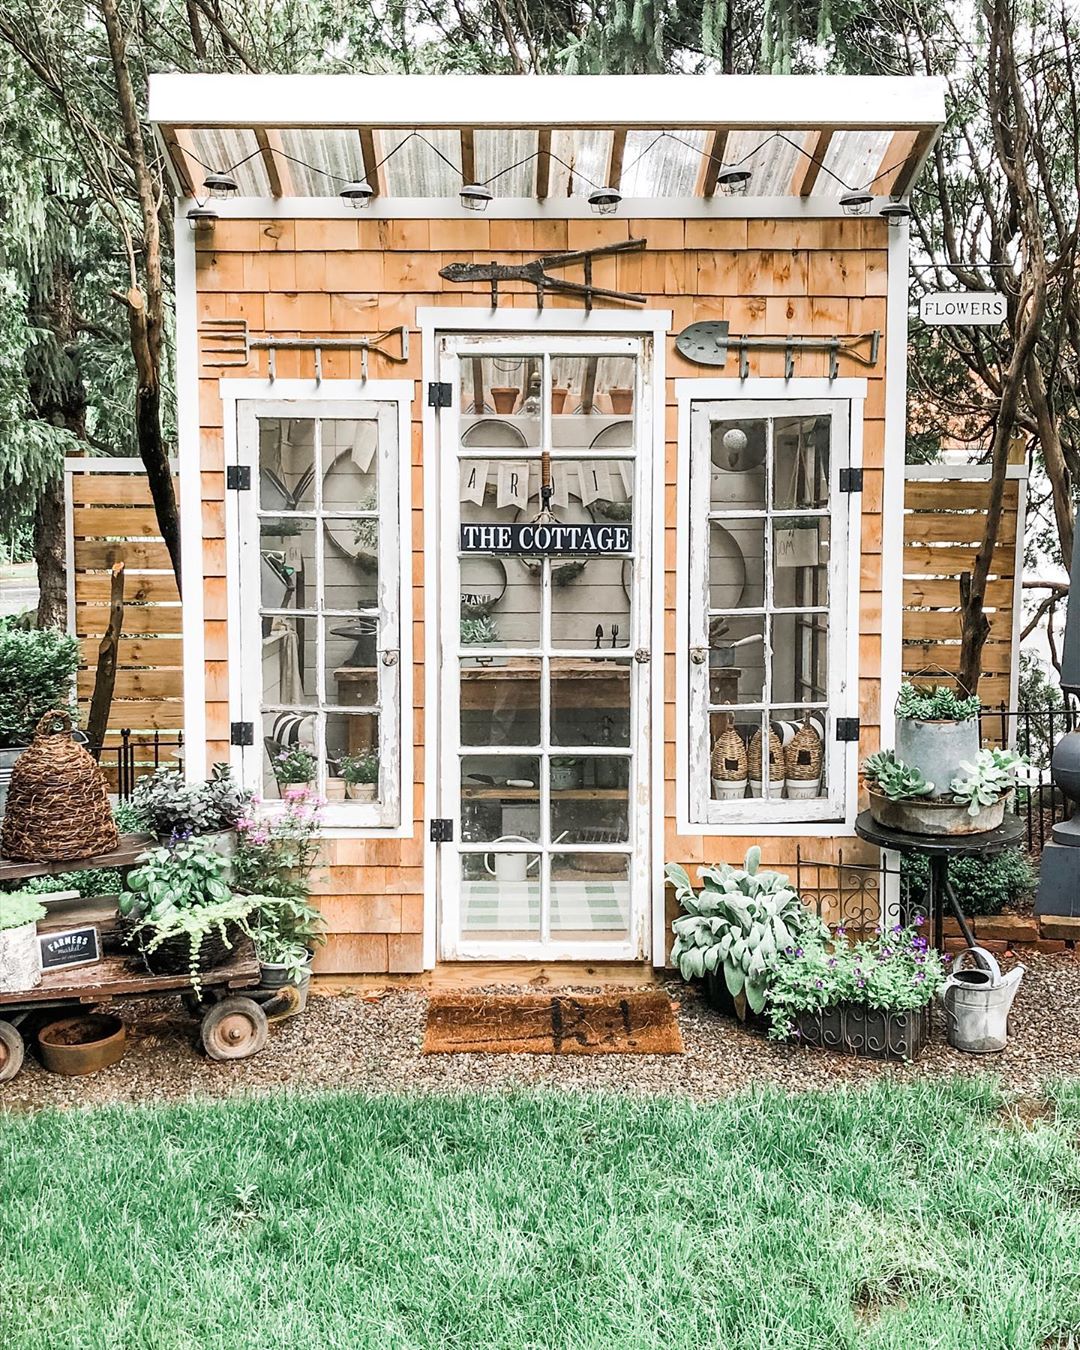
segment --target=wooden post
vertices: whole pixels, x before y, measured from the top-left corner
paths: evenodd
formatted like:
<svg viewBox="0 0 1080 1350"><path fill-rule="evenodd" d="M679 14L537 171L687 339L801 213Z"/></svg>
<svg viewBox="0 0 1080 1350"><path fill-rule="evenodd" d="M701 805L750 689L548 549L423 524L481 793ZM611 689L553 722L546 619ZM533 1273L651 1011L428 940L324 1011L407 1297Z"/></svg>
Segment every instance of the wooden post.
<svg viewBox="0 0 1080 1350"><path fill-rule="evenodd" d="M121 561L113 564L111 571L110 594L110 614L105 633L99 645L95 681L87 727L91 753L99 760L106 733L116 677L120 639L123 623L125 575L125 564Z"/></svg>

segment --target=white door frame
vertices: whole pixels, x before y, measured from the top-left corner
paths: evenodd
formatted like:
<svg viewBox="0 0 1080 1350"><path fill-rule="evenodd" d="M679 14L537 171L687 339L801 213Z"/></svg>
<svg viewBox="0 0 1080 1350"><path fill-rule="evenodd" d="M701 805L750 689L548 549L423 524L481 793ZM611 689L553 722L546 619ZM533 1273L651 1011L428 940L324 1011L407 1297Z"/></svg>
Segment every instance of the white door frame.
<svg viewBox="0 0 1080 1350"><path fill-rule="evenodd" d="M569 336L534 324L529 335L445 334L435 346L436 378L449 383L454 391L452 406L440 412L428 468L438 470L437 517L438 592L432 616L437 629L438 772L429 779L437 795L434 814L453 821L455 843L441 845L439 864L439 956L445 959L556 960L641 960L649 954L650 900L654 843L651 807L655 750L652 730L653 686L651 662L634 659L638 649L651 654L658 628L654 601L652 556L656 545L653 505L656 448L651 334L639 328L635 337L606 334ZM462 939L460 935L460 811L458 635L459 597L457 562L459 409L456 391L460 386L459 353L538 355L597 351L612 355L628 354L637 357L635 439L637 525L632 588L634 598L629 646L631 678L630 891L629 936L618 941L561 940L548 934L535 940ZM574 852L611 852L604 845L573 845ZM521 846L521 852L543 852L543 845ZM541 792L541 815L548 811L547 793ZM548 749L546 725L539 754ZM498 459L498 450L485 452L483 458Z"/></svg>

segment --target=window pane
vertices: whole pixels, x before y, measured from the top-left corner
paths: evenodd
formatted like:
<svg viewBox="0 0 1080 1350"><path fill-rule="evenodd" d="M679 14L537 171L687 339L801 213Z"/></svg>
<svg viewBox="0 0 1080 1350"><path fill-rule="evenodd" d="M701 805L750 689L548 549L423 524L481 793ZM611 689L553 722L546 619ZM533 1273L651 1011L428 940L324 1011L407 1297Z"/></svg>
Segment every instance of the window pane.
<svg viewBox="0 0 1080 1350"><path fill-rule="evenodd" d="M542 383L542 361L538 358L506 354L497 357L463 355L460 366L461 374L460 404L462 411L462 445L466 447L493 447L538 446L540 442Z"/></svg>
<svg viewBox="0 0 1080 1350"><path fill-rule="evenodd" d="M771 711L772 727L783 745L785 773L783 795L788 800L814 799L828 795L825 749L829 742L831 722L825 710L794 707L776 707Z"/></svg>
<svg viewBox="0 0 1080 1350"><path fill-rule="evenodd" d="M790 516L774 518L772 523L773 539L773 574L774 604L778 609L828 604L828 570L830 554L830 522L828 517Z"/></svg>
<svg viewBox="0 0 1080 1350"><path fill-rule="evenodd" d="M274 712L264 714L262 720L263 747L262 764L262 794L268 799L280 798L291 783L307 782L314 784L317 780L317 713L293 712Z"/></svg>
<svg viewBox="0 0 1080 1350"><path fill-rule="evenodd" d="M713 617L709 624L708 681L710 705L760 703L764 699L765 653L764 637L765 620L762 616Z"/></svg>
<svg viewBox="0 0 1080 1350"><path fill-rule="evenodd" d="M276 616L263 619L264 632L262 643L262 702L268 708L301 705L313 705L317 702L316 649L316 626L318 621L314 618Z"/></svg>
<svg viewBox="0 0 1080 1350"><path fill-rule="evenodd" d="M270 609L314 609L317 603L315 542L315 523L310 519L263 517L260 522L261 578L261 606Z"/></svg>
<svg viewBox="0 0 1080 1350"><path fill-rule="evenodd" d="M767 438L767 422L757 419L713 422L710 435L711 484L710 501L713 510L765 509L765 497Z"/></svg>
<svg viewBox="0 0 1080 1350"><path fill-rule="evenodd" d="M827 416L814 415L805 417L777 418L775 425L775 466L773 478L773 499L775 508L781 510L796 508L823 508L828 506L830 462L829 448L830 434L830 420Z"/></svg>
<svg viewBox="0 0 1080 1350"><path fill-rule="evenodd" d="M378 621L371 615L354 620L345 620L335 617L322 620L324 641L324 699L327 704L347 706L376 707L379 702L379 642Z"/></svg>
<svg viewBox="0 0 1080 1350"><path fill-rule="evenodd" d="M552 642L554 646L592 652L625 650L629 648L631 636L631 607L632 563L629 559L600 557L587 560L552 560L551 617Z"/></svg>
<svg viewBox="0 0 1080 1350"><path fill-rule="evenodd" d="M538 854L525 851L493 850L488 852L465 853L460 856L461 876L462 931L465 936L481 939L537 939L540 934L541 886L541 860Z"/></svg>
<svg viewBox="0 0 1080 1350"><path fill-rule="evenodd" d="M493 756L469 755L461 759L462 837L464 842L536 842L540 836L540 762L537 756Z"/></svg>
<svg viewBox="0 0 1080 1350"><path fill-rule="evenodd" d="M551 861L551 902L550 929L564 938L580 937L585 940L616 940L628 936L630 888L628 855L624 853L607 853L591 852L553 854Z"/></svg>
<svg viewBox="0 0 1080 1350"><path fill-rule="evenodd" d="M764 607L765 520L734 518L709 522L709 605L713 610L729 610Z"/></svg>
<svg viewBox="0 0 1080 1350"><path fill-rule="evenodd" d="M551 660L551 743L557 745L605 746L628 746L630 742L630 666L628 660L616 661L608 658L556 659Z"/></svg>
<svg viewBox="0 0 1080 1350"><path fill-rule="evenodd" d="M550 826L552 843L622 844L629 840L629 793L630 759L624 756L598 756L576 761L581 767L580 781L584 786L567 789L556 788L555 783L562 780L557 756L552 762L551 816Z"/></svg>
<svg viewBox="0 0 1080 1350"><path fill-rule="evenodd" d="M824 613L794 613L773 616L772 702L825 702L828 697L828 615Z"/></svg>
<svg viewBox="0 0 1080 1350"><path fill-rule="evenodd" d="M508 747L538 745L540 741L541 665L539 660L515 658L509 663L503 658L503 664L471 667L466 659L462 664L460 691L461 709L461 736L463 745Z"/></svg>
<svg viewBox="0 0 1080 1350"><path fill-rule="evenodd" d="M594 437L615 417L632 422L635 393L635 358L631 356L554 356L552 360L552 416L567 419L554 444L585 445L593 444ZM583 418L605 418L590 425ZM618 439L608 444L619 444Z"/></svg>
<svg viewBox="0 0 1080 1350"><path fill-rule="evenodd" d="M322 486L322 507L328 511L377 511L378 505L378 420L326 419L321 424L323 481Z"/></svg>
<svg viewBox="0 0 1080 1350"><path fill-rule="evenodd" d="M329 800L350 800L370 803L380 801L382 796L378 714L348 714L331 712L326 715L326 752L327 758L326 795Z"/></svg>
<svg viewBox="0 0 1080 1350"><path fill-rule="evenodd" d="M359 519L332 519L324 521L324 583L323 606L326 610L349 611L378 608L379 523L372 518Z"/></svg>
<svg viewBox="0 0 1080 1350"><path fill-rule="evenodd" d="M314 463L315 423L313 419L265 418L259 420L259 508L265 511L311 510L314 505Z"/></svg>

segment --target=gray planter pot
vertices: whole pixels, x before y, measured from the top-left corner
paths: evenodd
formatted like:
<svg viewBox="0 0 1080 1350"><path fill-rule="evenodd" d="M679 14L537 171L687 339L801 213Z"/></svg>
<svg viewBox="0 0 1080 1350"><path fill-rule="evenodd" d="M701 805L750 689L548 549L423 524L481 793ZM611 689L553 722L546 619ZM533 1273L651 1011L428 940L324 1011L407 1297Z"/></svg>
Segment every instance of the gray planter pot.
<svg viewBox="0 0 1080 1350"><path fill-rule="evenodd" d="M935 794L944 795L950 791L952 780L961 773L961 762L973 763L980 749L980 731L978 717L963 722L947 721L925 721L897 718L895 756L909 767L920 769L926 780L934 784Z"/></svg>
<svg viewBox="0 0 1080 1350"><path fill-rule="evenodd" d="M983 808L974 816L969 814L966 805L918 797L894 802L882 794L870 791L869 798L871 817L879 824L887 828L913 834L958 837L983 833L997 828L1002 825L1007 797L1003 797L993 804Z"/></svg>
<svg viewBox="0 0 1080 1350"><path fill-rule="evenodd" d="M293 983L286 966L272 963L260 963L260 983L256 992L269 995L277 994L285 985ZM311 961L313 957L309 956L301 980L296 986L300 997L298 1006L292 1015L296 1015L304 1011L307 1005L311 976Z"/></svg>

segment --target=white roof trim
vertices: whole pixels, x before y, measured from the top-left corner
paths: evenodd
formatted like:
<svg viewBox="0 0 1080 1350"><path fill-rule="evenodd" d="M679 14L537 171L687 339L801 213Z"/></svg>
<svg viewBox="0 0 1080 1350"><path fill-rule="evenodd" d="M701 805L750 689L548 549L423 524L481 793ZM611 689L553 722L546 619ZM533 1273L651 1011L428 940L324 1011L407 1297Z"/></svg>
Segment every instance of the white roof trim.
<svg viewBox="0 0 1080 1350"><path fill-rule="evenodd" d="M149 118L163 126L318 128L478 128L529 127L680 129L906 129L943 125L945 118L945 81L935 77L849 76L722 76L668 75L608 76L156 74L149 78Z"/></svg>

